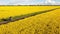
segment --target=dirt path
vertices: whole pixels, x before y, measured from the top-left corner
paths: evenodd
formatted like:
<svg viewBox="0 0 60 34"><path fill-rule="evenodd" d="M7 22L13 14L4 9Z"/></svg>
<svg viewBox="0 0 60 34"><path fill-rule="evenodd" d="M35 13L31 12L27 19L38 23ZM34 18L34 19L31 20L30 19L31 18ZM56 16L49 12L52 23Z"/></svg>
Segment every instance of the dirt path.
<svg viewBox="0 0 60 34"><path fill-rule="evenodd" d="M0 26L2 24L6 24L10 22L14 22L20 20L33 16L40 14L47 13L45 12L50 12L57 9L60 9L60 8L56 8L48 10L40 11L33 13L26 15L22 16L18 18L12 19L11 17L10 20L8 20L0 22Z"/></svg>

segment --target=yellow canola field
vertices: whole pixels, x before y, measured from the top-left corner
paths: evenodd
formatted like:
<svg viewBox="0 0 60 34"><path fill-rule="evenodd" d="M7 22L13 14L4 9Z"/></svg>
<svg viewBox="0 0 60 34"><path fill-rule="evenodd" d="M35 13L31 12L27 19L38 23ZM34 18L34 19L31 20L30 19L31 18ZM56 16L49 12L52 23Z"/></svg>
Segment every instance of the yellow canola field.
<svg viewBox="0 0 60 34"><path fill-rule="evenodd" d="M27 19L19 20L19 21L11 22L7 24L2 24L2 25L0 25L0 34L60 34L60 9L54 10L55 11L48 12L43 14L39 14L40 15L33 16L25 19ZM35 7L35 6L32 7L31 5L30 7L29 6L26 6L30 8L30 10L27 10L27 8L24 10L29 11L29 12L26 12L26 14L37 11L48 10L44 8L48 8L48 9L57 8L55 6L37 6ZM18 13L13 14L12 12L14 12L15 10L14 11L10 11L11 12L11 14L9 12L7 14L3 14L6 17L6 16L9 16L9 15L7 15L7 14L10 14L10 16L15 16L15 15L25 14L24 12L19 13L20 11L19 12L17 11ZM5 12L1 12L1 14L0 14L2 18L2 13L5 13ZM13 8L11 9L10 10L13 10ZM22 12L24 9L23 10L21 9ZM18 8L17 6L16 8ZM22 8L21 6L20 8ZM24 6L23 8L25 8ZM42 9L41 7L43 7ZM16 9L16 10L18 10L18 9ZM7 8L6 9L7 10ZM32 11L30 12L30 11ZM58 7L58 6L57 6ZM3 7L4 8L4 7ZM15 8L14 8L15 9ZM5 10L5 9L4 9ZM9 10L9 9L8 10ZM34 10L33 10L34 9ZM7 11L6 11L7 12ZM18 13L19 13L19 14ZM4 17L3 18L4 18Z"/></svg>
<svg viewBox="0 0 60 34"><path fill-rule="evenodd" d="M35 12L46 10L55 8L60 7L60 6L0 6L0 18L4 18L12 16L21 15L30 13Z"/></svg>

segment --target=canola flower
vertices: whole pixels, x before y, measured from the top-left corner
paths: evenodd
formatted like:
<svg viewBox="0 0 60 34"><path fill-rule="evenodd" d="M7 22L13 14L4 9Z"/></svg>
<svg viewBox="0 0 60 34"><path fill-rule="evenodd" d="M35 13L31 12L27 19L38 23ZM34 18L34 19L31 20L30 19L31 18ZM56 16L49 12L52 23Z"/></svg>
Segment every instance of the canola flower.
<svg viewBox="0 0 60 34"><path fill-rule="evenodd" d="M60 34L60 9L59 9L49 12L41 14L34 16L21 20L20 20L6 24L4 24L0 25L0 34Z"/></svg>
<svg viewBox="0 0 60 34"><path fill-rule="evenodd" d="M4 19L1 19L0 25L1 24L5 24L9 22L12 22L24 19L25 18L27 18L33 16L44 13L52 11L58 9L60 9L60 8L54 8L54 9L42 11L37 12L24 15L18 16L12 17L14 18L10 17L7 19L8 18Z"/></svg>
<svg viewBox="0 0 60 34"><path fill-rule="evenodd" d="M60 6L0 6L0 19L5 18L12 16L14 17L14 16L27 14L34 12L45 10L47 10L55 8L60 7Z"/></svg>

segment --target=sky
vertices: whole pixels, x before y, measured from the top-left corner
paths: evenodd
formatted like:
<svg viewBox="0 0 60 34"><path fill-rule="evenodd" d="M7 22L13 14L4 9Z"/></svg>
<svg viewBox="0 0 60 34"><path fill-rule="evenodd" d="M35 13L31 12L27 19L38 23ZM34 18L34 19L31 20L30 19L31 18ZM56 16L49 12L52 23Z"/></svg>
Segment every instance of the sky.
<svg viewBox="0 0 60 34"><path fill-rule="evenodd" d="M0 5L60 5L60 0L0 0Z"/></svg>

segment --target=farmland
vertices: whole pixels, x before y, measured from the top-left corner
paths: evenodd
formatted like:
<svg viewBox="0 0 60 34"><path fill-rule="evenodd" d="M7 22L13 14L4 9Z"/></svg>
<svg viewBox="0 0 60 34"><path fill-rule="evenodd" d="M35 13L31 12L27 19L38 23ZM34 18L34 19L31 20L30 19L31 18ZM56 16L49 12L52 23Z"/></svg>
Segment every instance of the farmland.
<svg viewBox="0 0 60 34"><path fill-rule="evenodd" d="M0 9L0 18L5 18L10 16L14 16L19 15L26 14L38 11L49 10L47 9L57 8L57 6L51 6L53 7L49 6L43 6L45 7L41 6L12 6L14 7L10 6L3 6L5 7L1 6ZM59 7L59 6L58 5L58 7Z"/></svg>
<svg viewBox="0 0 60 34"><path fill-rule="evenodd" d="M11 22L7 24L4 24L0 25L0 34L60 34L60 9L56 9L56 10L42 14L41 14L34 16L21 20L15 21L16 22ZM0 20L2 18L6 18L12 16L13 17L19 15L32 13L40 11L47 10L55 8L59 8L60 6L0 6Z"/></svg>

